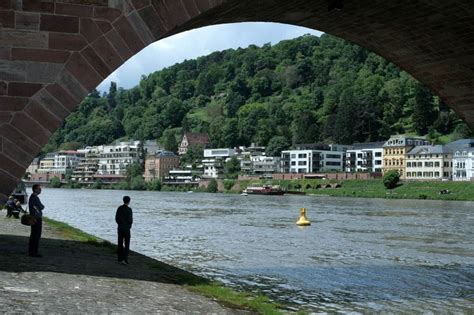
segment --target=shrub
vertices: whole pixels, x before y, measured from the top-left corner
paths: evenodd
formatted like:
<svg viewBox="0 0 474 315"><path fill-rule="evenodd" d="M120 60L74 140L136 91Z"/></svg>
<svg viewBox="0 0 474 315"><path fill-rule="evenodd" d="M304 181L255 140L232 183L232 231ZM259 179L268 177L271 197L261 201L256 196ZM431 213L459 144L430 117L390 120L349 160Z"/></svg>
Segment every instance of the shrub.
<svg viewBox="0 0 474 315"><path fill-rule="evenodd" d="M227 190L231 190L235 183L235 181L233 180L225 180L224 183L224 188Z"/></svg>
<svg viewBox="0 0 474 315"><path fill-rule="evenodd" d="M146 190L146 184L142 176L141 175L137 175L139 176L136 176L131 179L130 186L131 190Z"/></svg>
<svg viewBox="0 0 474 315"><path fill-rule="evenodd" d="M383 182L384 186L388 189L392 189L396 187L399 181L400 177L399 173L395 170L391 170L391 171L386 172L383 177Z"/></svg>
<svg viewBox="0 0 474 315"><path fill-rule="evenodd" d="M161 191L162 187L162 184L160 180L156 179L147 183L147 189L151 191Z"/></svg>
<svg viewBox="0 0 474 315"><path fill-rule="evenodd" d="M427 199L427 195L425 194L419 194L418 199Z"/></svg>
<svg viewBox="0 0 474 315"><path fill-rule="evenodd" d="M211 179L211 181L210 181L208 186L207 191L211 193L216 193L218 190L218 185L216 180L215 179Z"/></svg>
<svg viewBox="0 0 474 315"><path fill-rule="evenodd" d="M61 186L61 182L59 178L55 177L50 180L49 185L53 188L60 188Z"/></svg>
<svg viewBox="0 0 474 315"><path fill-rule="evenodd" d="M93 189L101 189L103 185L103 182L100 180L99 180L95 182L94 183L92 186Z"/></svg>

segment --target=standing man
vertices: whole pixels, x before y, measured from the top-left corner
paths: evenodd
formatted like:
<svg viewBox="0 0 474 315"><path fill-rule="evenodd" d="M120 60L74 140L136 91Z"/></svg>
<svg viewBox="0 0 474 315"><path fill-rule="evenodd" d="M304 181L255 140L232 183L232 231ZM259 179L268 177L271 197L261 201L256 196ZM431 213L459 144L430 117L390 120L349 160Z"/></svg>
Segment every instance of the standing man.
<svg viewBox="0 0 474 315"><path fill-rule="evenodd" d="M118 231L118 245L117 250L118 258L118 262L125 265L128 264L128 257L131 234L130 231L133 221L133 216L132 209L128 206L131 200L129 196L124 196L123 199L124 204L118 207L115 218L116 222L118 226L117 233Z"/></svg>
<svg viewBox="0 0 474 315"><path fill-rule="evenodd" d="M30 196L28 205L30 214L34 216L37 219L35 224L31 226L31 232L29 240L29 256L34 257L42 257L38 252L40 237L41 239L42 227L42 215L43 217L42 210L44 209L44 205L41 202L38 196L41 192L41 186L37 184L32 186L33 194Z"/></svg>

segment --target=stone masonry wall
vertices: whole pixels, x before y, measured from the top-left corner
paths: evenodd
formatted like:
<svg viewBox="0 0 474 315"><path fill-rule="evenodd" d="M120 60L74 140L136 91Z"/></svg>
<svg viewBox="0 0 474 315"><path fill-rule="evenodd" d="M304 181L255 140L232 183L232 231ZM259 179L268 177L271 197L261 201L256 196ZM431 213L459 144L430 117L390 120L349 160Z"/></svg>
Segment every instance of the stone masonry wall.
<svg viewBox="0 0 474 315"><path fill-rule="evenodd" d="M395 1L345 0L342 10L328 11L328 0L284 0L0 0L0 203L4 201L35 156L47 142L51 135L89 92L118 67L150 43L173 34L203 26L221 23L251 21L273 21L309 27L341 37L372 50L404 69L433 90L473 128L474 124L474 7L472 0L403 0Z"/></svg>

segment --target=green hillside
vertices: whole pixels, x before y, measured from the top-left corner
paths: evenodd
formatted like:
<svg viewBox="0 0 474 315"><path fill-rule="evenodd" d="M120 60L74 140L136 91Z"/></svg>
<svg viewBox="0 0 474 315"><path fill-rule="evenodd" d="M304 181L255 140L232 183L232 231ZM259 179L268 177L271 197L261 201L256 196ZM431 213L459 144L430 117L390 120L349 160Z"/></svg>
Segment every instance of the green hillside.
<svg viewBox="0 0 474 315"><path fill-rule="evenodd" d="M382 58L360 47L329 35L318 37L306 35L292 40L283 41L276 45L252 46L248 48L218 52L193 60L188 60L144 77L136 87L126 90L112 84L109 92L101 96L96 90L90 94L66 120L44 149L45 152L61 149L73 149L86 145L96 145L109 143L116 139L160 139L167 149L174 150L183 131L209 132L214 147L232 147L236 145L248 145L253 142L268 146L272 154L293 144L319 142L349 144L355 142L386 140L391 134L404 133L426 135L439 143L470 136L469 130L443 102L410 76Z"/></svg>

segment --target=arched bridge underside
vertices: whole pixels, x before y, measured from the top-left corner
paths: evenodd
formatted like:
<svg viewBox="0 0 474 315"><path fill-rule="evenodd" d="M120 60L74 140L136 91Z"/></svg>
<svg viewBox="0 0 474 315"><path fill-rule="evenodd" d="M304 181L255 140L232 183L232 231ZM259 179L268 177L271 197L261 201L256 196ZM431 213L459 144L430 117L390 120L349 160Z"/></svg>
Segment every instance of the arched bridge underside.
<svg viewBox="0 0 474 315"><path fill-rule="evenodd" d="M473 128L474 124L474 3L470 0L400 0L396 1L366 0L133 0L0 0L0 202L5 200L31 161L66 117L94 87L128 59L152 42L177 33L199 27L222 23L253 21L281 22L315 29L341 37L377 53L408 72L435 92Z"/></svg>

